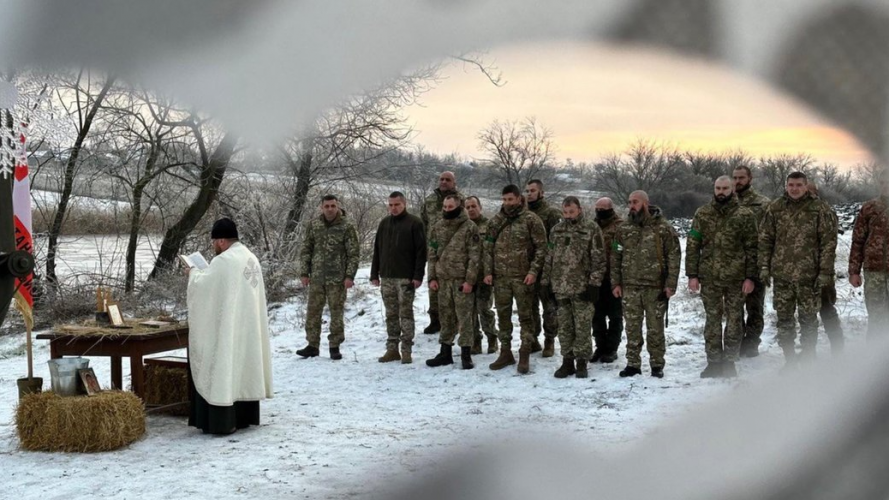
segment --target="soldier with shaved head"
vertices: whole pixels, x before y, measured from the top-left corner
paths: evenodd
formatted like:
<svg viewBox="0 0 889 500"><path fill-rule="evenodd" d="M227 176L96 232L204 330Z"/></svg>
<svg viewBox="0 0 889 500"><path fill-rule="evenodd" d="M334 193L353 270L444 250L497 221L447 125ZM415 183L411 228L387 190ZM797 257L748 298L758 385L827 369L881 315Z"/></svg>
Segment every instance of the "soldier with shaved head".
<svg viewBox="0 0 889 500"><path fill-rule="evenodd" d="M624 319L626 324L627 344L627 365L620 373L620 377L629 377L641 374L641 350L647 339L651 376L659 378L664 377L665 355L665 316L669 299L675 292L678 281L681 253L677 232L661 214L660 208L649 204L649 196L643 191L634 191L628 198L629 222L621 226L613 243L611 262L611 274L614 297L623 299ZM646 337L642 332L643 320L646 325Z"/></svg>
<svg viewBox="0 0 889 500"><path fill-rule="evenodd" d="M706 315L704 335L707 360L707 367L700 373L701 378L732 377L737 375L735 364L738 359L743 333L742 323L743 317L744 297L753 291L757 270L756 252L758 243L756 217L750 209L740 206L735 196L731 179L723 175L714 182L714 200L696 211L687 241L685 266L689 290L694 293L700 292Z"/></svg>

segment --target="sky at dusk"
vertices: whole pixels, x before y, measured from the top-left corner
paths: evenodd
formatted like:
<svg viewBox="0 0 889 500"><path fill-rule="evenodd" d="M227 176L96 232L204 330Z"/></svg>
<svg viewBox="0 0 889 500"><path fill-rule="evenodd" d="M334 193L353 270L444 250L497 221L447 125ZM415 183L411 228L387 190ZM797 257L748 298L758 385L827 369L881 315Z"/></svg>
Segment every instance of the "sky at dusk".
<svg viewBox="0 0 889 500"><path fill-rule="evenodd" d="M444 81L423 97L421 105L409 107L406 114L418 133L416 141L431 151L480 158L477 133L495 119L516 121L530 116L552 130L559 160L592 162L610 153L620 152L639 138L670 142L683 149L707 152L745 151L756 156L807 153L820 161L846 166L871 160L871 154L850 135L771 85L714 63L653 50L571 42L559 42L509 46L489 51L484 58L498 67L507 85L497 88L474 68L456 62L444 70Z"/></svg>

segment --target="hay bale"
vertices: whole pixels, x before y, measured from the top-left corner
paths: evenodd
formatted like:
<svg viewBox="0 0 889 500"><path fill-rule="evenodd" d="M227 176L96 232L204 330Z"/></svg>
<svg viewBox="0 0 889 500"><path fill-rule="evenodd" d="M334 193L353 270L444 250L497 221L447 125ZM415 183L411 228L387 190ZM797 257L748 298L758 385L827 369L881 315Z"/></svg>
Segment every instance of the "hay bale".
<svg viewBox="0 0 889 500"><path fill-rule="evenodd" d="M144 396L146 406L170 406L158 411L159 412L176 416L189 416L188 372L186 367L178 368L149 364L145 364L145 373ZM177 403L187 403L177 405Z"/></svg>
<svg viewBox="0 0 889 500"><path fill-rule="evenodd" d="M62 397L50 392L26 395L20 402L16 410L16 426L22 449L34 451L93 452L114 450L134 442L145 433L145 415L141 399L129 392L119 391L105 391L93 396Z"/></svg>

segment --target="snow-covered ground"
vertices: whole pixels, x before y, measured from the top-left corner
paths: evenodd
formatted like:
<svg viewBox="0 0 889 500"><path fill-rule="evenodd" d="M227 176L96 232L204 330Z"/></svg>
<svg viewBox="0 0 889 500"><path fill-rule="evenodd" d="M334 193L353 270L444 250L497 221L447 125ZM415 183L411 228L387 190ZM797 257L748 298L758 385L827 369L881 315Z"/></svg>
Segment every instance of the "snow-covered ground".
<svg viewBox="0 0 889 500"><path fill-rule="evenodd" d="M683 276L678 296L671 302L666 375L661 381L647 375L623 380L617 374L624 362L592 366L590 379L556 379L552 376L561 358L532 357L532 374L519 376L513 367L495 373L486 368L495 355L476 356L477 369L463 372L458 366L430 369L422 362L437 353L437 336L417 334L413 365L379 364L376 359L384 350L385 329L379 292L367 283L367 268L360 271L356 292L351 292L346 311L346 341L340 363L329 360L324 339L321 358L302 360L293 351L305 344L301 321L304 305L295 299L271 310L275 398L262 404L262 425L227 437L205 436L176 417L149 416L146 437L121 451L95 454L32 453L19 450L13 420L17 397L15 380L27 370L20 337L0 338L0 456L4 498L178 498L190 495L201 498L257 497L272 498L364 498L380 484L434 470L456 451L550 435L563 437L579 446L619 454L659 429L706 404L718 404L738 392L771 382L783 360L774 342L775 320L769 300L761 357L741 360L739 380L702 380L697 377L705 362L702 334L703 310L699 298L687 293ZM860 292L839 281L840 313L851 348L863 339L865 315ZM47 388L49 351L44 342L36 342L35 365ZM418 332L425 326L426 287L421 288L414 305ZM844 270L848 259L849 233L840 237L836 270ZM90 362L104 384L110 379L108 359L94 356ZM818 353L827 358L829 350L823 334Z"/></svg>

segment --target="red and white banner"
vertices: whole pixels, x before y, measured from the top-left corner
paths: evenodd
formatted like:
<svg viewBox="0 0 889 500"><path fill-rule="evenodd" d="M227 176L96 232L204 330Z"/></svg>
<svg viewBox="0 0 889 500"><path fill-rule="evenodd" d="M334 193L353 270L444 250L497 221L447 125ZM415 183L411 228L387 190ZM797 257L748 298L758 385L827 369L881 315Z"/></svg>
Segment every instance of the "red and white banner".
<svg viewBox="0 0 889 500"><path fill-rule="evenodd" d="M18 135L18 143L16 149L16 158L14 174L13 197L13 214L16 249L26 251L33 254L32 221L29 170L26 143L27 123L21 123ZM15 295L16 305L23 315L28 331L33 328L33 273L22 279L16 279L15 284L17 291Z"/></svg>

